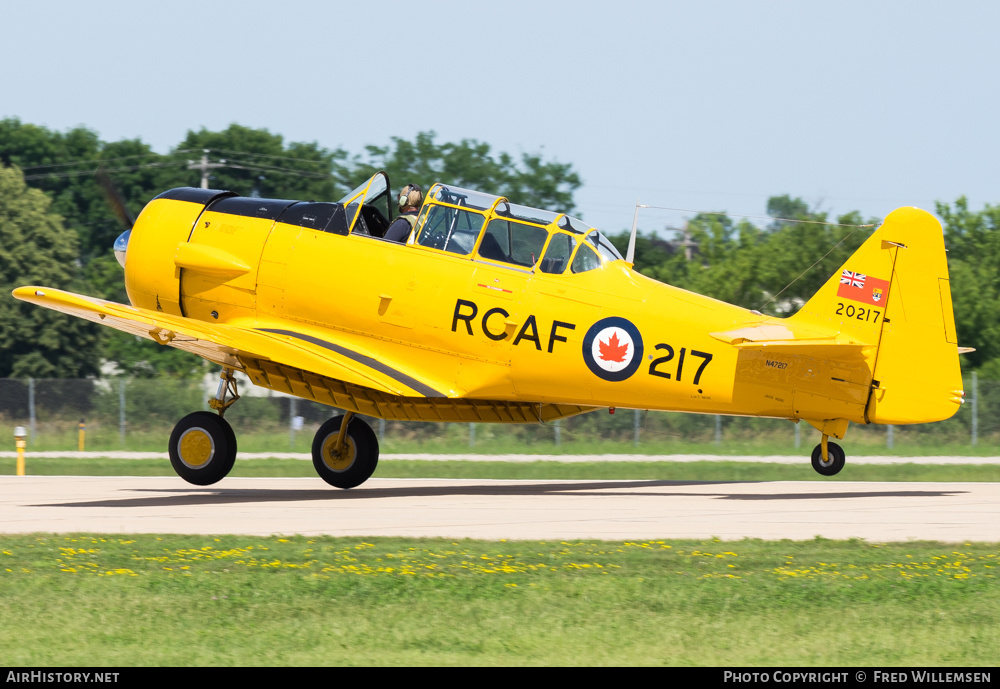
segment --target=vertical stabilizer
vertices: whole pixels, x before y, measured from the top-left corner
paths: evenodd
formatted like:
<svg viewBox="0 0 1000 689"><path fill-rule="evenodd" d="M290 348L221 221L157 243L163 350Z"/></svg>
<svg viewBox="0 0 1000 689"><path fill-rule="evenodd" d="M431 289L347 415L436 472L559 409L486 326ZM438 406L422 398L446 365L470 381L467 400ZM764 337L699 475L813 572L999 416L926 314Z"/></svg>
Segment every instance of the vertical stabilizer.
<svg viewBox="0 0 1000 689"><path fill-rule="evenodd" d="M870 345L873 381L865 416L870 423L907 424L944 420L954 415L962 402L962 383L943 234L940 223L928 212L908 207L893 211L879 228L792 319L796 321L837 328L842 338Z"/></svg>

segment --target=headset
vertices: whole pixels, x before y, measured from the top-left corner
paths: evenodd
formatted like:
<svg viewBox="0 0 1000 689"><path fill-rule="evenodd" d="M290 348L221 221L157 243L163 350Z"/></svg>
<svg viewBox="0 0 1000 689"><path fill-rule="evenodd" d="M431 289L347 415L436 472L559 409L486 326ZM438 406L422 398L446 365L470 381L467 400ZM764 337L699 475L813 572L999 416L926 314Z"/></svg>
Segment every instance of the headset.
<svg viewBox="0 0 1000 689"><path fill-rule="evenodd" d="M402 189L398 198L398 205L401 210L406 207L411 206L419 207L422 203L423 198L421 188L416 184L408 184Z"/></svg>

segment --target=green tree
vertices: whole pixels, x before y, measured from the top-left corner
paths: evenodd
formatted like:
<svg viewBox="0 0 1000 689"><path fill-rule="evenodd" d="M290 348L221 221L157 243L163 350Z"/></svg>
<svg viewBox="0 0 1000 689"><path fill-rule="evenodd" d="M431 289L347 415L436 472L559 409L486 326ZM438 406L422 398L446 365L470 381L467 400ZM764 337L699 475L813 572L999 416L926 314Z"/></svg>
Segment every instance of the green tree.
<svg viewBox="0 0 1000 689"><path fill-rule="evenodd" d="M233 124L222 132L212 132L207 130L189 131L184 140L169 157L187 169L185 186L201 186L201 172L196 168L201 162L203 153L217 167L210 169L210 188L231 190L245 196L325 201L336 200L352 187L347 180L349 176L344 163L347 153L339 148L331 152L315 143L284 143L283 137L263 129L253 129Z"/></svg>
<svg viewBox="0 0 1000 689"><path fill-rule="evenodd" d="M233 124L222 132L191 131L171 153L161 156L140 140L127 140L111 143L102 142L93 131L80 127L61 133L11 119L0 120L0 161L21 167L29 184L46 192L53 199L53 209L80 238L80 258L85 265L98 258L106 262L93 273L107 272L114 240L124 229L110 207L94 175L99 167L105 170L134 216L157 194L177 186L200 186L202 154L215 166L210 169L210 186L263 197L301 199L334 200L349 188L346 169L341 163L347 154L340 150L330 152L314 143L284 143L282 136Z"/></svg>
<svg viewBox="0 0 1000 689"><path fill-rule="evenodd" d="M851 212L830 220L825 212L811 211L801 199L792 199L786 195L769 199L768 214L775 218L762 237L757 265L759 271L758 282L764 301L770 300L765 311L780 315L791 315L821 287L847 260L873 232L874 227L857 227L864 224L875 225L876 219L864 223L859 213Z"/></svg>
<svg viewBox="0 0 1000 689"><path fill-rule="evenodd" d="M700 213L687 222L687 239L696 246L689 261L681 239L671 242L641 237L637 239L635 263L637 271L664 282L750 309L761 309L770 314L786 316L792 314L822 286L825 282L870 235L872 228L854 226L863 224L857 212L842 215L834 222L828 221L826 214L810 210L805 201L785 195L769 198L768 213L774 219L763 229L746 220L737 222L722 213ZM620 234L615 239L619 247L627 245L628 234Z"/></svg>
<svg viewBox="0 0 1000 689"><path fill-rule="evenodd" d="M570 164L543 161L540 155L522 154L518 160L506 153L493 154L488 144L466 138L457 143L435 143L435 132L420 132L413 142L394 136L389 146L366 146L366 156L351 159L351 174L355 185L380 169L386 170L396 189L410 182L420 184L426 192L434 182L440 182L508 197L512 203L570 213L574 210L573 193L583 184Z"/></svg>
<svg viewBox="0 0 1000 689"><path fill-rule="evenodd" d="M65 230L59 217L50 212L51 201L43 192L28 188L19 169L0 166L0 377L81 377L98 372L99 359L96 326L83 320L15 300L9 293L14 287L32 284L74 290L81 289L78 272L76 236Z"/></svg>
<svg viewBox="0 0 1000 689"><path fill-rule="evenodd" d="M80 260L85 264L97 257L110 258L113 241L124 229L112 210L95 179L95 172L100 167L106 170L134 215L148 200L165 189L186 184L186 162L171 160L153 152L147 144L137 140L125 140L113 143L101 142L93 131L80 127L61 133L11 119L0 120L0 162L20 167L29 185L47 193L52 200L52 210L63 218L64 225L76 233L79 240Z"/></svg>
<svg viewBox="0 0 1000 689"><path fill-rule="evenodd" d="M727 216L715 214L698 214L689 222L689 231L693 241L697 242L698 250L691 262L687 262L688 270L684 287L698 293L747 308L759 308L763 301L766 288L762 280L762 271L767 237L765 232L746 220L735 223Z"/></svg>
<svg viewBox="0 0 1000 689"><path fill-rule="evenodd" d="M937 215L943 220L948 257L951 291L955 315L958 341L960 345L974 347L977 351L963 356L963 361L976 367L987 364L985 368L992 372L1000 370L1000 308L1000 206L987 205L979 212L970 211L966 197L960 197L953 205L937 203Z"/></svg>

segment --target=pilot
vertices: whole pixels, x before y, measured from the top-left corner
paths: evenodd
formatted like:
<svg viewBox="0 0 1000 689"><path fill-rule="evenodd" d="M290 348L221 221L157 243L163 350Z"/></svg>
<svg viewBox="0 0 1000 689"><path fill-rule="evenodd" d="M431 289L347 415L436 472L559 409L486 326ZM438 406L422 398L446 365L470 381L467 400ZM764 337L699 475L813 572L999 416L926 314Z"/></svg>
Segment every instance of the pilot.
<svg viewBox="0 0 1000 689"><path fill-rule="evenodd" d="M402 243L406 241L415 224L423 199L422 190L418 185L410 183L402 189L398 198L399 216L385 231L383 238L388 240Z"/></svg>

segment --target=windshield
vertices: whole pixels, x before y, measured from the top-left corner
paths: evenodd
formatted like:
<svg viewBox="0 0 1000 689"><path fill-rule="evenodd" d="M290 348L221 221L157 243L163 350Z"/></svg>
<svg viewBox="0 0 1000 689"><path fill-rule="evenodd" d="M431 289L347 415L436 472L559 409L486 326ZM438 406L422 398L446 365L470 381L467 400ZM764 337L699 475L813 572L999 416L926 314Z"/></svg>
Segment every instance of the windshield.
<svg viewBox="0 0 1000 689"><path fill-rule="evenodd" d="M389 198L389 181L387 173L380 171L355 188L337 202L344 205L349 228L353 231L357 222L362 205L374 207L379 210L379 215L384 216L384 222L391 220L391 204ZM365 234L370 233L366 222L363 227L357 228Z"/></svg>
<svg viewBox="0 0 1000 689"><path fill-rule="evenodd" d="M610 241L598 230L592 230L586 237L587 241L591 243L606 261L624 260L620 254Z"/></svg>

